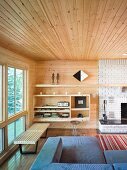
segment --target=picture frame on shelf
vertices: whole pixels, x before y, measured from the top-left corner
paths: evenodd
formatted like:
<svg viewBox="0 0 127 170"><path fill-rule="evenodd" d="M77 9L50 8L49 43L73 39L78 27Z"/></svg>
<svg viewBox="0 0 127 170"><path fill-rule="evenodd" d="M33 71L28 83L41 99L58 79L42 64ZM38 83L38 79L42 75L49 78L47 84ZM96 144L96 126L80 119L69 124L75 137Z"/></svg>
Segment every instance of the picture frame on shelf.
<svg viewBox="0 0 127 170"><path fill-rule="evenodd" d="M86 97L84 96L77 96L79 97L75 97L75 108L86 108Z"/></svg>

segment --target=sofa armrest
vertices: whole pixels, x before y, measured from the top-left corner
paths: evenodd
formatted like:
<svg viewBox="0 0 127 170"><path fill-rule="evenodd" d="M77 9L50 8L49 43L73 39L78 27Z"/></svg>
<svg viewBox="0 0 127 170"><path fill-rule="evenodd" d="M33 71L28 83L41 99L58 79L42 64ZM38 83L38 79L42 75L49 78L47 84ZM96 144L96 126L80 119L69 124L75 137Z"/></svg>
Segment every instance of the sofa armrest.
<svg viewBox="0 0 127 170"><path fill-rule="evenodd" d="M37 169L40 170L113 170L113 169L112 165L108 164L84 164L72 163L74 164L70 163L50 163L52 164L48 165L41 169Z"/></svg>
<svg viewBox="0 0 127 170"><path fill-rule="evenodd" d="M114 170L127 170L127 163L115 163L114 165L113 163Z"/></svg>
<svg viewBox="0 0 127 170"><path fill-rule="evenodd" d="M36 170L41 168L39 167L43 168L42 167L49 164L53 162L56 163L54 162L58 163L60 159L62 151L62 139L59 137L51 137L49 138L48 138L46 142L40 152L32 165L30 169L32 170Z"/></svg>
<svg viewBox="0 0 127 170"><path fill-rule="evenodd" d="M126 163L127 161L127 150L106 150L108 151L104 151L105 158L107 163L109 164L118 163Z"/></svg>

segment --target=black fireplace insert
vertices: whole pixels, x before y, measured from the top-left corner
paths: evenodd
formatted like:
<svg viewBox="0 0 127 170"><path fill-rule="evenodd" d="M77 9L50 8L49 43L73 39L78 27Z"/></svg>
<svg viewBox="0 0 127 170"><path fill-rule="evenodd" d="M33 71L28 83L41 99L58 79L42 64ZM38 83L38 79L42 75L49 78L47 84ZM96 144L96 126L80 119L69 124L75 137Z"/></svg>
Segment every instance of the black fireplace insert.
<svg viewBox="0 0 127 170"><path fill-rule="evenodd" d="M121 103L121 120L125 120L126 119L127 121L127 103Z"/></svg>

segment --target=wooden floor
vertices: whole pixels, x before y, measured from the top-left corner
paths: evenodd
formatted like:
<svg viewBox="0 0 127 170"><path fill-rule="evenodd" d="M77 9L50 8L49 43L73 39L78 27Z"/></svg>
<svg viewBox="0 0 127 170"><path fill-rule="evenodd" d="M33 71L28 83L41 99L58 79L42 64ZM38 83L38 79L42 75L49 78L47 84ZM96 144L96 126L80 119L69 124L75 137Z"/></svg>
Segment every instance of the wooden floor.
<svg viewBox="0 0 127 170"><path fill-rule="evenodd" d="M46 139L41 138L39 141L38 150L37 154L25 155L21 155L19 151L19 149L0 167L0 170L29 170L29 169L31 166L36 157L46 140ZM47 137L56 136L71 136L72 134L72 130L68 129L64 130L66 129L49 129L47 135ZM85 129L85 130L83 129L79 130L78 128L77 133L77 135L84 136L95 136L97 135L97 131L94 129ZM26 148L32 150L34 146L30 146L32 147Z"/></svg>

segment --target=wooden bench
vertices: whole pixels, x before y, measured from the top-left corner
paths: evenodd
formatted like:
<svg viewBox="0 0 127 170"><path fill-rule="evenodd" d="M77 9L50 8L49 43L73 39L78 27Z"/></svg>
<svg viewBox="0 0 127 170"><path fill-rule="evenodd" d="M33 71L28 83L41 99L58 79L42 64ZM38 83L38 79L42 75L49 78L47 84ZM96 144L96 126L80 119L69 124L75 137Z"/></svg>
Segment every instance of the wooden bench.
<svg viewBox="0 0 127 170"><path fill-rule="evenodd" d="M20 152L22 154L33 154L37 152L38 142L41 137L44 133L46 130L46 137L47 135L47 130L50 124L48 123L36 123L34 124L28 129L24 132L18 137L14 140L14 144L19 144ZM29 144L36 144L35 149L34 151L23 151L22 149L22 145L26 144L24 145Z"/></svg>

